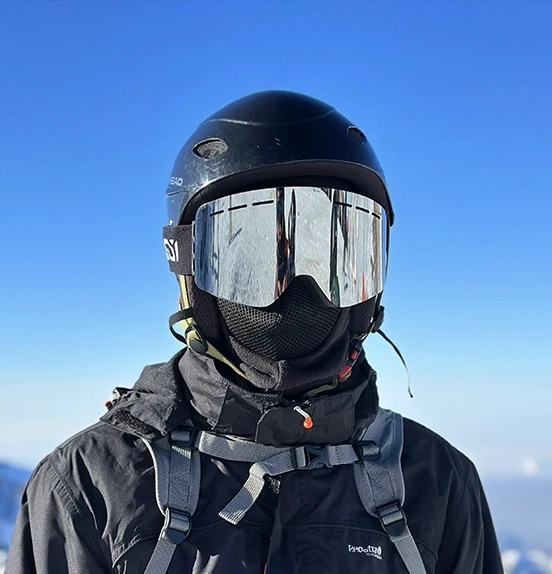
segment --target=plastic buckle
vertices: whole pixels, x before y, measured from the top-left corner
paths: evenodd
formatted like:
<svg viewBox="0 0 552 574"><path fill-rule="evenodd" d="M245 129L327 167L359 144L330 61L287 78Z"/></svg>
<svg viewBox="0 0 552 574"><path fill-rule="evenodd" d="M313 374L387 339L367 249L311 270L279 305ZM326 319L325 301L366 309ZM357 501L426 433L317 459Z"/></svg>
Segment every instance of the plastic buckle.
<svg viewBox="0 0 552 574"><path fill-rule="evenodd" d="M407 526L407 522L402 507L397 500L382 507L376 508L376 513L384 530L391 536L401 536L404 532Z"/></svg>
<svg viewBox="0 0 552 574"><path fill-rule="evenodd" d="M197 353L197 354L204 355L208 352L208 344L204 337L198 329L196 325L190 325L185 331L185 337L187 346ZM191 334L195 335L195 337L188 336Z"/></svg>
<svg viewBox="0 0 552 574"><path fill-rule="evenodd" d="M175 429L170 433L169 438L169 445L189 449L194 447L195 441L198 433L197 429Z"/></svg>
<svg viewBox="0 0 552 574"><path fill-rule="evenodd" d="M381 451L378 445L373 441L360 441L352 445L359 461L365 462L372 461L376 461L381 459ZM371 447L372 452L367 451L366 447Z"/></svg>
<svg viewBox="0 0 552 574"><path fill-rule="evenodd" d="M165 515L165 521L161 532L161 536L177 546L186 539L191 530L191 517L189 514L177 511L168 507L166 508Z"/></svg>
<svg viewBox="0 0 552 574"><path fill-rule="evenodd" d="M298 447L292 450L292 460L293 468L297 470L311 470L325 467L329 468L333 466L329 460L329 455L326 447L324 446L307 445L305 446ZM300 448L304 452L305 464L301 466L298 462L297 457L297 452Z"/></svg>

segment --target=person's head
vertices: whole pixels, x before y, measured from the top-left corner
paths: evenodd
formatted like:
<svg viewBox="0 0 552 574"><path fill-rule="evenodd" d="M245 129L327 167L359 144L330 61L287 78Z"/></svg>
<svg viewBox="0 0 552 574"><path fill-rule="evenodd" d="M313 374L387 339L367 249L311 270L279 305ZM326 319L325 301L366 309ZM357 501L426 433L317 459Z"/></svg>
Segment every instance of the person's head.
<svg viewBox="0 0 552 574"><path fill-rule="evenodd" d="M254 385L282 391L305 390L321 382L314 379L313 361L323 364L329 378L339 379L354 350L368 333L376 329L383 319L380 303L387 267L389 229L393 222L393 212L381 167L364 133L332 107L316 99L293 92L270 91L251 94L224 107L201 123L178 154L167 191L169 223L164 232L169 263L179 279L187 343L194 351L217 358L221 355Z"/></svg>

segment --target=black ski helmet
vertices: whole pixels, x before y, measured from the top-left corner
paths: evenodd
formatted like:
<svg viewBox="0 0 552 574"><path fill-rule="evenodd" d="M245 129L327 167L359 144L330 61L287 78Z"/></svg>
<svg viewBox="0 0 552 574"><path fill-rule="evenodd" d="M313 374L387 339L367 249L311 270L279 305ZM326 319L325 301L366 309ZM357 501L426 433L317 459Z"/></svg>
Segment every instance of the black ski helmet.
<svg viewBox="0 0 552 574"><path fill-rule="evenodd" d="M387 213L389 225L393 224L393 211L385 183L383 171L371 146L362 131L328 104L306 95L288 91L265 91L252 94L229 104L202 122L182 148L175 162L167 191L169 225L191 222L198 207L206 201L240 191L276 185L313 185L330 186L358 192L371 198L383 206Z"/></svg>
<svg viewBox="0 0 552 574"><path fill-rule="evenodd" d="M308 96L288 91L266 91L249 95L226 106L202 122L184 145L175 162L167 192L169 227L192 224L199 207L208 201L243 191L282 186L319 186L352 191L366 196L377 202L385 209L389 227L393 222L393 213L382 169L373 150L362 131L328 104ZM181 310L170 318L171 326L182 320L187 324L185 343L198 353L220 358L238 352L229 342L230 327L228 309L223 313L219 300L196 286L192 275L177 273L181 292ZM340 330L325 341L332 347L336 373L342 369L347 357L348 341L359 341L370 332L378 330L383 320L383 308L380 295L342 311L340 315L347 316ZM247 313L247 324L265 324L272 308L258 309L229 302L239 325L244 321L241 313ZM265 362L263 372L269 372L274 366L266 356L242 341L243 346ZM300 304L300 312L310 312L308 305ZM170 262L173 251L166 250ZM321 311L318 306L316 312L319 319ZM278 342L271 334L271 343ZM329 365L328 353L325 362Z"/></svg>

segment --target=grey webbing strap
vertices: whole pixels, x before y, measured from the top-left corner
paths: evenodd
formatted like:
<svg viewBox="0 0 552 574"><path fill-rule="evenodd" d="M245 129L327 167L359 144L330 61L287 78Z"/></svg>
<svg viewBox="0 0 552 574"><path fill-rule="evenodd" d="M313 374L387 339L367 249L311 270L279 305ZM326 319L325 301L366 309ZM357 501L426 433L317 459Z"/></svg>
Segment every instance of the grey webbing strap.
<svg viewBox="0 0 552 574"><path fill-rule="evenodd" d="M358 460L355 450L353 445L322 446L276 447L256 443L235 437L217 435L206 432L200 432L197 448L200 452L212 457L226 460L257 463L265 461L279 454L286 453L295 453L297 462L301 460L301 456L305 457L305 449L316 457L327 459L331 466L349 464Z"/></svg>
<svg viewBox="0 0 552 574"><path fill-rule="evenodd" d="M235 525L242 519L260 495L265 485L264 477L267 475L272 476L282 474L295 469L294 462L291 449L286 449L286 452L279 453L264 461L253 464L250 469L249 478L238 493L219 514L220 517ZM299 461L299 463L305 465L304 459Z"/></svg>
<svg viewBox="0 0 552 574"><path fill-rule="evenodd" d="M258 498L264 488L266 475L271 476L280 475L295 470L305 469L309 470L317 468L328 467L352 463L359 460L352 445L325 446L308 446L280 448L269 447L252 443L248 445L241 443L233 442L231 450L233 460L261 460L253 464L250 469L249 478L238 493L218 515L232 524L238 524ZM267 458L262 458L262 453L267 454L278 451ZM254 450L258 455L256 459L251 457ZM216 437L224 440L229 440L222 437Z"/></svg>
<svg viewBox="0 0 552 574"><path fill-rule="evenodd" d="M290 447L279 448L256 443L235 437L215 435L208 432L201 432L199 436L198 449L201 453L224 460L247 462L252 462L254 463L265 460L273 456L290 450Z"/></svg>
<svg viewBox="0 0 552 574"><path fill-rule="evenodd" d="M158 542L145 570L145 574L166 574L177 546L187 537L191 528L191 518L197 507L199 496L201 470L198 450L192 449L194 431L188 430L175 430L171 434L158 441L151 443L145 442L152 455L154 461L156 480L156 497L158 505L165 518Z"/></svg>
<svg viewBox="0 0 552 574"><path fill-rule="evenodd" d="M403 423L400 415L391 411L380 409L374 423L363 432L357 445L357 451L363 463L354 465L355 479L359 496L367 512L378 519L399 553L410 574L427 574L419 551L409 529L402 507L405 497L405 488L401 465L401 459L403 444Z"/></svg>

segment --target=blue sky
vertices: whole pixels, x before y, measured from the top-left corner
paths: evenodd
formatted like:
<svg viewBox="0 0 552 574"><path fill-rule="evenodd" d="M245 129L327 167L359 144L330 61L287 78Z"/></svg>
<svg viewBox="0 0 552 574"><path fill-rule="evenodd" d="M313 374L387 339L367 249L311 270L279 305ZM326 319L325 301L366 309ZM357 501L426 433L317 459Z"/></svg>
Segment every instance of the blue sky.
<svg viewBox="0 0 552 574"><path fill-rule="evenodd" d="M0 458L32 465L62 440L99 417L114 385L131 386L145 364L167 360L180 346L169 334L166 320L176 306L176 284L168 270L160 237L165 218L164 190L177 152L199 121L228 102L253 91L274 88L302 91L331 103L365 131L385 169L397 219L391 234L390 270L385 297L387 312L385 331L397 342L410 366L415 400L408 399L405 373L390 347L374 337L365 346L379 375L382 403L427 424L473 457L483 475L552 474L552 304L551 226L552 136L552 2L428 2L24 2L0 2L0 251L2 296L0 300Z"/></svg>

